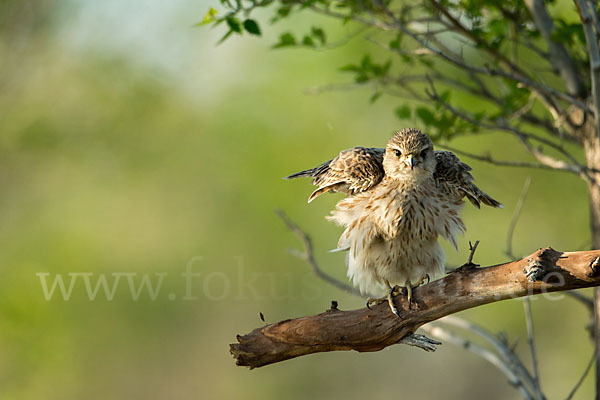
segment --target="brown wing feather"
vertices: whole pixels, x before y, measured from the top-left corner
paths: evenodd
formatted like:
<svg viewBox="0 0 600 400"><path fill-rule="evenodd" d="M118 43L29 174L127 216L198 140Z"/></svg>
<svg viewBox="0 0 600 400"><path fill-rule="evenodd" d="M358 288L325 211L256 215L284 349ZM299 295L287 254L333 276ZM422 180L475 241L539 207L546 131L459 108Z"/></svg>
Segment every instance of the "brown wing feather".
<svg viewBox="0 0 600 400"><path fill-rule="evenodd" d="M351 149L342 151L337 157L314 168L296 173L289 176L285 179L291 179L299 177L314 177L313 184L318 187L309 197L308 202L310 202L320 195L326 192L341 192L351 195L368 190L380 182L384 175L383 164L383 155L385 150L380 148L372 148L356 147Z"/></svg>
<svg viewBox="0 0 600 400"><path fill-rule="evenodd" d="M479 209L481 203L497 208L501 208L504 206L479 189L473 182L474 179L470 173L472 168L468 165L460 161L454 153L447 151L435 151L434 153L437 164L434 176L437 184L443 187L450 193L457 195L457 200L461 199L466 196L469 201Z"/></svg>

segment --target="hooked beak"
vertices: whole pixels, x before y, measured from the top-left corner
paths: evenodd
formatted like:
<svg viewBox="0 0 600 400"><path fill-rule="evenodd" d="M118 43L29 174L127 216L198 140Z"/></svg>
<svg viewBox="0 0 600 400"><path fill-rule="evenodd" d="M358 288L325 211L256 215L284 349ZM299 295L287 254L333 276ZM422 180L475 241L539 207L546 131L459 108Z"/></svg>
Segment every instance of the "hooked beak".
<svg viewBox="0 0 600 400"><path fill-rule="evenodd" d="M418 160L415 156L411 154L405 161L406 165L410 167L412 171L415 165L417 165L419 161Z"/></svg>

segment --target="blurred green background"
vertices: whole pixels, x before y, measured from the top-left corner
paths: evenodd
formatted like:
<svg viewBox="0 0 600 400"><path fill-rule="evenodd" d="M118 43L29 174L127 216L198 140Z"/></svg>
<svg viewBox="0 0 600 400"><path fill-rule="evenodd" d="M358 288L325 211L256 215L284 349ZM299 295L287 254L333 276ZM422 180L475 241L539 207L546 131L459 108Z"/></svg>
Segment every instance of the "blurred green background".
<svg viewBox="0 0 600 400"><path fill-rule="evenodd" d="M337 69L371 46L362 39L328 51L269 49L284 26L263 25L265 38L234 38L216 47L224 30L192 27L217 2L184 0L132 2L90 1L5 1L0 3L0 387L1 399L210 398L396 398L518 398L518 393L490 364L448 343L432 354L402 345L367 354L343 352L314 355L251 371L235 366L227 348L236 336L260 326L259 311L269 322L324 311L335 298L343 309L362 307L363 302L317 280L304 263L288 255L287 249L301 246L273 212L280 207L313 236L319 261L330 274L345 280L344 256L325 252L335 246L340 230L323 219L339 198L332 195L308 205L305 199L312 190L308 181L283 181L281 177L329 159L342 149L357 145L382 146L395 130L418 122L397 120L391 110L405 103L385 97L369 105L369 91L337 91L309 94L311 87L348 81ZM475 260L484 266L505 261L505 235L525 177L534 179L515 236L515 254L524 255L546 245L567 251L590 247L585 183L568 174L493 167L467 159L480 186L506 205L503 210L465 208L464 217L468 230L457 253L445 243L449 265L461 265L467 254L468 240L482 240ZM568 297L558 301L534 299L533 304L542 386L551 398L564 397L579 378L593 350L586 330L588 315L584 307ZM496 332L503 331L517 344L517 351L528 361L522 301L512 299L460 314ZM497 133L456 140L452 145L473 152L493 151L500 159L524 157L516 143ZM104 275L111 286L117 274L123 274L111 301L101 288L93 301L87 295L83 278L68 273L91 273L92 286ZM51 282L61 273L67 287L75 276L71 297L65 301L58 290L46 301L41 281ZM154 286L163 280L154 300L144 288L137 300L132 299L128 278L137 286L146 273ZM354 32L357 27L319 19L329 28L333 41ZM193 271L191 300L182 275L189 263ZM589 378L575 398L589 398L594 390ZM315 22L299 18L293 22L300 29Z"/></svg>

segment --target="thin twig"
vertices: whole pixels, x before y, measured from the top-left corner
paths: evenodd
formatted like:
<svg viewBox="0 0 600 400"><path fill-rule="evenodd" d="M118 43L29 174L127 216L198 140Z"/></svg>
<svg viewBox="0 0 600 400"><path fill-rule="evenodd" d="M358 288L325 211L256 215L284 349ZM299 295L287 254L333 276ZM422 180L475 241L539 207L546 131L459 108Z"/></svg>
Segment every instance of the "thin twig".
<svg viewBox="0 0 600 400"><path fill-rule="evenodd" d="M483 328L467 320L454 316L447 316L442 319L439 322L447 324L467 330L476 334L491 344L502 358L512 365L513 370L520 376L522 380L528 384L530 388L535 388L534 379L522 362L510 347L504 342L494 335Z"/></svg>
<svg viewBox="0 0 600 400"><path fill-rule="evenodd" d="M523 301L526 319L526 326L528 334L528 342L532 359L533 375L533 387L536 399L542 400L544 397L541 388L538 369L538 364L535 350L534 337L534 330L530 300L527 296ZM527 177L515 208L507 234L505 254L510 258L515 258L512 249L512 245L514 232L522 211L524 203L529 191L531 184L531 177Z"/></svg>
<svg viewBox="0 0 600 400"><path fill-rule="evenodd" d="M435 325L429 324L420 328L430 335L444 341L449 342L465 349L473 353L492 364L502 372L507 378L510 384L517 388L525 400L533 400L533 397L517 373L513 369L511 365L493 352L478 345L436 324Z"/></svg>
<svg viewBox="0 0 600 400"><path fill-rule="evenodd" d="M531 183L531 177L528 176L525 182L520 196L515 207L514 213L510 223L507 235L506 244L506 249L505 254L510 258L514 259L515 257L512 251L512 241L514 233L518 220L520 217L523 205L528 193Z"/></svg>
<svg viewBox="0 0 600 400"><path fill-rule="evenodd" d="M293 252L292 254L305 261L311 266L313 272L320 278L339 289L356 296L364 297L359 290L340 281L323 271L318 264L314 256L314 252L311 238L281 210L276 210L277 215L281 218L288 228L300 238L304 244L305 250L304 252Z"/></svg>
<svg viewBox="0 0 600 400"><path fill-rule="evenodd" d="M593 299L586 296L577 291L568 291L564 293L570 296L574 299L580 302L587 307L590 312L593 312L594 306L594 304Z"/></svg>
<svg viewBox="0 0 600 400"><path fill-rule="evenodd" d="M528 8L531 15L542 36L547 43L549 52L553 65L557 67L566 85L568 92L573 95L580 95L585 92L585 86L581 78L575 62L568 52L563 44L554 40L553 35L555 31L554 22L548 12L544 0L526 0L525 3Z"/></svg>
<svg viewBox="0 0 600 400"><path fill-rule="evenodd" d="M571 391L566 398L566 400L571 400L579 388L582 384L589 373L589 372L594 364L596 354L593 352L592 356L589 361L584 371L579 379Z"/></svg>
<svg viewBox="0 0 600 400"><path fill-rule="evenodd" d="M453 152L460 155L484 162L499 166L503 166L523 168L545 169L550 170L557 170L557 169L544 164L528 162L517 161L509 160L499 160L492 157L488 154L476 154L468 152L443 144L439 144L437 146ZM572 171L565 169L558 169L558 170L568 172Z"/></svg>
<svg viewBox="0 0 600 400"><path fill-rule="evenodd" d="M467 262L468 265L475 265L472 261L477 248L480 242L479 240L476 240L475 244L473 246L470 241L469 243L469 247L470 253Z"/></svg>
<svg viewBox="0 0 600 400"><path fill-rule="evenodd" d="M583 28L588 50L590 67L591 87L594 106L596 135L600 137L600 51L598 44L597 34L594 30L593 19L589 12L587 4L585 0L574 0L578 10Z"/></svg>
<svg viewBox="0 0 600 400"><path fill-rule="evenodd" d="M532 362L533 373L534 387L536 394L536 398L541 400L544 399L541 389L538 367L538 363L536 354L534 338L534 327L530 299L529 297L525 297L523 301L526 319L526 324L528 336L528 342L530 350Z"/></svg>

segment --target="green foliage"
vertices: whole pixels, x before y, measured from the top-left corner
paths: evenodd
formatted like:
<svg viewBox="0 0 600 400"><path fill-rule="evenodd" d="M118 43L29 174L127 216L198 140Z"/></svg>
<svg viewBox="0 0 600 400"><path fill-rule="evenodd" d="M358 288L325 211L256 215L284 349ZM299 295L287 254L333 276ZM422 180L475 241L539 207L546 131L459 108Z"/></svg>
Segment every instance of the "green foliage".
<svg viewBox="0 0 600 400"><path fill-rule="evenodd" d="M280 35L278 43L277 43L272 47L275 48L279 48L292 46L296 46L297 42L295 36L288 32Z"/></svg>
<svg viewBox="0 0 600 400"><path fill-rule="evenodd" d="M248 33L260 36L261 32L258 23L254 20L250 19L246 19L243 23L244 28Z"/></svg>
<svg viewBox="0 0 600 400"><path fill-rule="evenodd" d="M398 32L393 40L390 41L389 44L390 49L399 50L401 49L402 40L404 36L405 35L401 32Z"/></svg>
<svg viewBox="0 0 600 400"><path fill-rule="evenodd" d="M375 80L382 81L389 73L392 63L390 59L381 64L373 62L370 55L366 54L362 58L359 64L348 64L339 68L340 71L354 73L354 79L356 83L364 83Z"/></svg>
<svg viewBox="0 0 600 400"><path fill-rule="evenodd" d="M238 19L234 17L230 17L226 19L226 22L229 27L231 31L241 34L242 32L242 25L239 19Z"/></svg>
<svg viewBox="0 0 600 400"><path fill-rule="evenodd" d="M302 36L302 40L300 41L296 39L295 35L289 32L286 32L280 35L278 42L271 47L278 48L294 46L316 47L325 45L327 40L324 30L318 27L313 26L310 31Z"/></svg>
<svg viewBox="0 0 600 400"><path fill-rule="evenodd" d="M564 43L570 46L579 45L585 44L585 36L582 25L579 23L568 23L561 19L556 20L556 24L554 32L552 32L552 40L559 42Z"/></svg>
<svg viewBox="0 0 600 400"><path fill-rule="evenodd" d="M206 14L201 22L198 23L194 26L200 26L213 23L216 22L216 17L218 13L217 10L211 7Z"/></svg>
<svg viewBox="0 0 600 400"><path fill-rule="evenodd" d="M411 117L412 111L410 107L411 106L405 105L395 109L395 115L396 115L398 119L408 119Z"/></svg>
<svg viewBox="0 0 600 400"><path fill-rule="evenodd" d="M436 119L433 114L428 108L424 107L418 107L415 111L416 114L426 126L434 125L436 123Z"/></svg>
<svg viewBox="0 0 600 400"><path fill-rule="evenodd" d="M274 24L302 13L316 12L331 16L343 24L354 22L370 26L370 39L387 49L387 55L364 51L359 61L344 64L338 70L351 76L355 84L373 87L368 99L371 104L388 94L410 97L425 90L425 78L438 88L441 95L415 107L404 104L392 110L396 117L402 120L413 118L438 137L451 137L481 129L480 123L490 127L498 123L499 118L506 120L519 111L527 107L532 97L531 88L514 79L498 78L493 86L482 91L484 96L496 98L494 106L484 111L463 106L465 98L478 99L483 94L473 89L482 82L475 82L469 74L431 49L439 49L462 61L466 65L474 65L481 69L502 69L512 74L517 68L527 72L520 72L545 82L553 79L552 72L555 68L545 55L548 49L525 3L519 0L471 0L426 2L418 6L395 2L394 12L389 7L392 1L376 2L365 2L357 0L317 0L243 1L221 0L227 12L219 17L211 8L201 23L217 25L224 21L228 29L222 41L233 35L245 32L259 36L261 31L257 22L247 17L257 10L270 7L272 14L270 22ZM553 16L555 28L551 39L568 47L576 63L583 66L587 61L584 32L580 23L570 19L562 13ZM319 48L327 45L327 35L324 27L312 25L308 32L301 33L288 31L281 32L272 48ZM421 37L423 41L416 40L409 30L428 29L441 32ZM419 28L401 28L397 24L410 27L415 18L428 22ZM450 101L452 91L463 91L463 96ZM408 73L423 77L413 81L402 78ZM448 85L447 75L461 84ZM538 67L545 71L540 73L533 71ZM242 24L240 14L245 15Z"/></svg>
<svg viewBox="0 0 600 400"><path fill-rule="evenodd" d="M319 41L321 45L325 45L327 41L326 35L324 30L323 29L319 27L313 26L311 29L311 35Z"/></svg>

